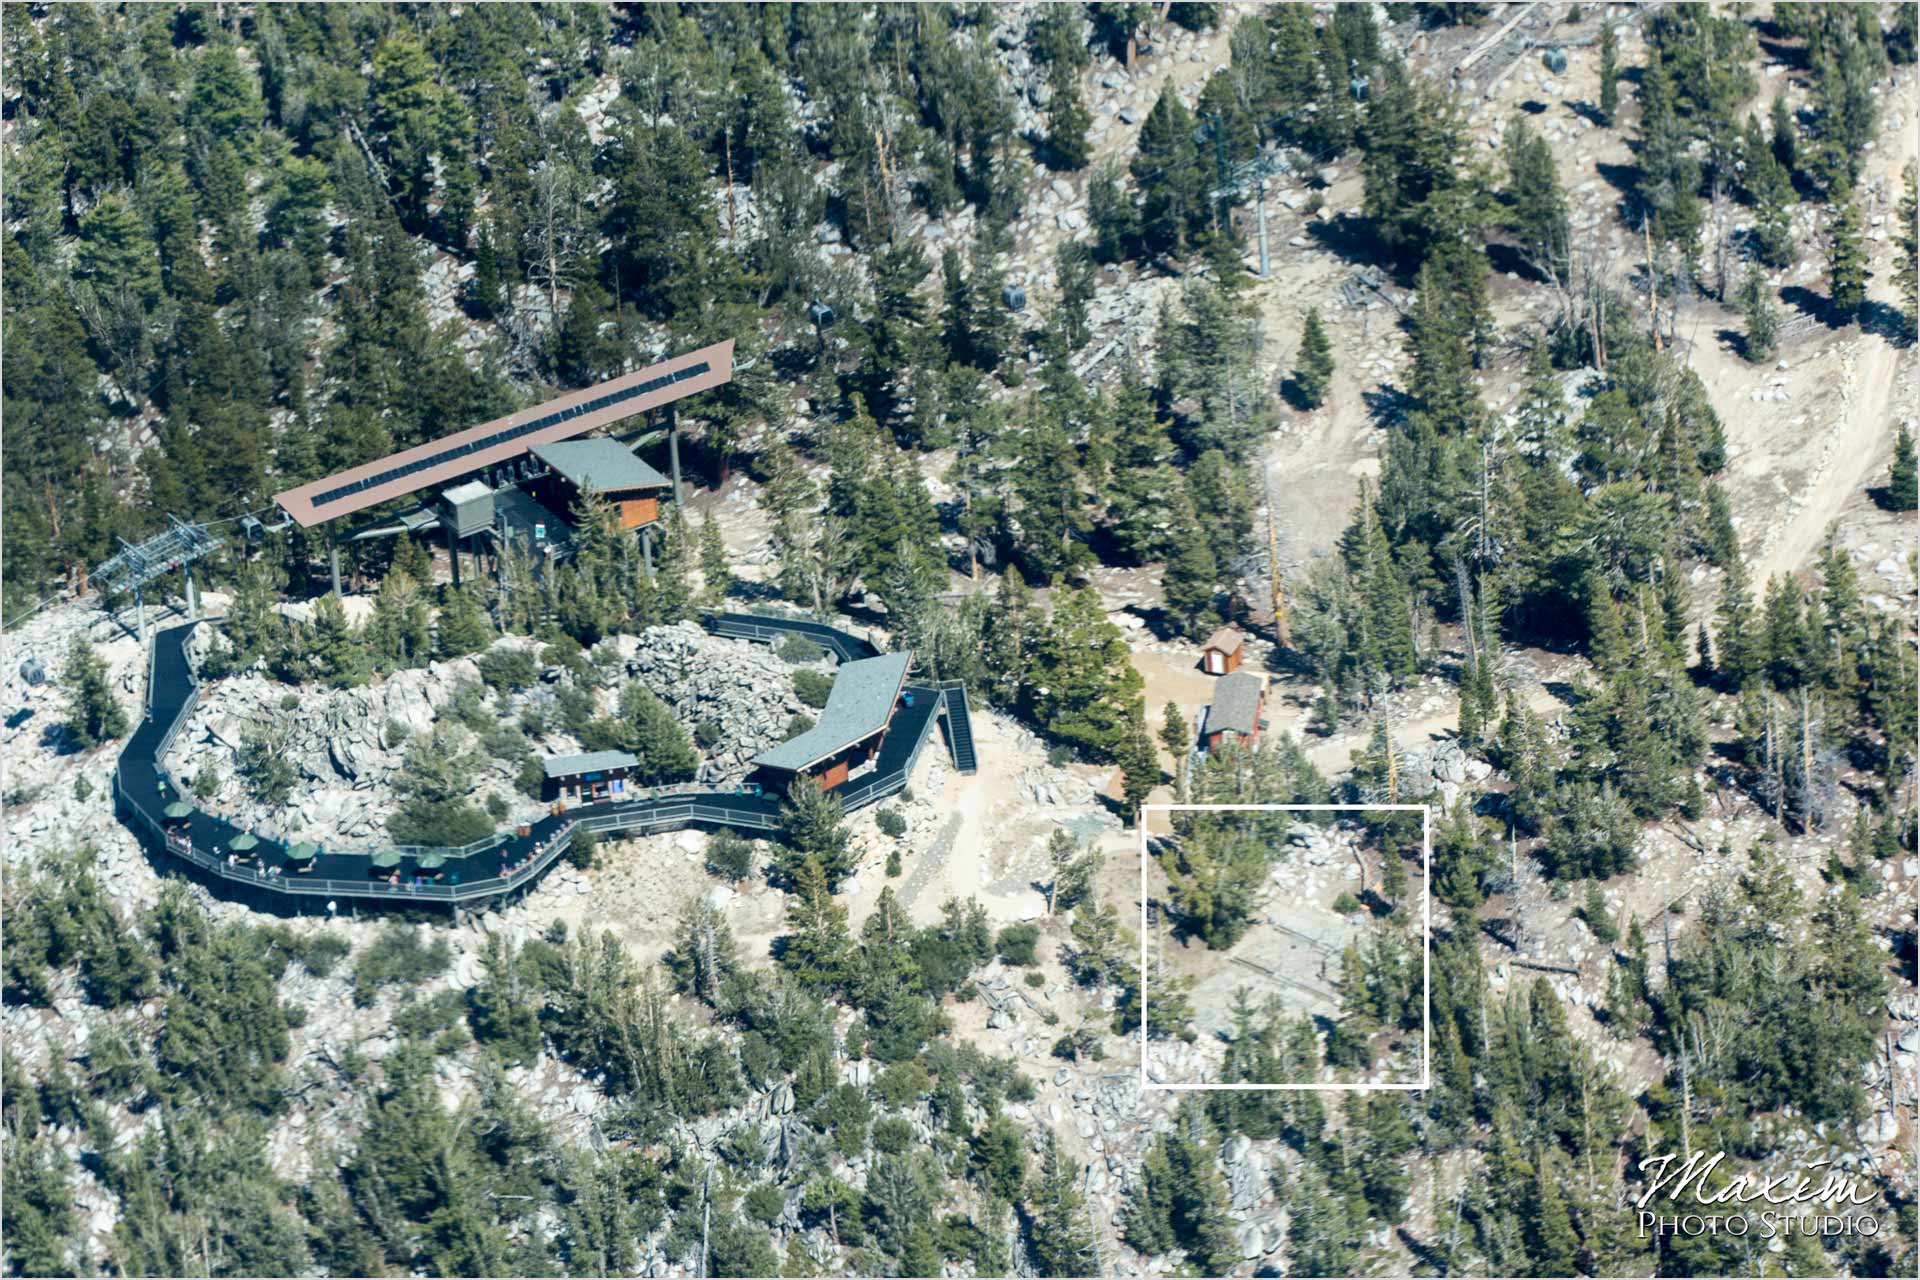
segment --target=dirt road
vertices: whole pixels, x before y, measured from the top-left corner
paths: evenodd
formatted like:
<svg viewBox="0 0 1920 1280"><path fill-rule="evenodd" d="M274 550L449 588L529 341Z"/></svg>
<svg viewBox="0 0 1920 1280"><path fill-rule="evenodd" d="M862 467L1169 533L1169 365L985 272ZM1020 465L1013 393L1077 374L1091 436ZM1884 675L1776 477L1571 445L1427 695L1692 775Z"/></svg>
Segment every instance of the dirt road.
<svg viewBox="0 0 1920 1280"><path fill-rule="evenodd" d="M1824 462L1795 507L1794 514L1765 538L1753 580L1762 584L1777 573L1793 573L1805 567L1824 541L1825 531L1855 496L1873 483L1892 433L1894 393L1897 373L1897 352L1879 337L1867 337L1863 354L1846 357L1840 391L1845 415L1834 439L1828 445Z"/></svg>

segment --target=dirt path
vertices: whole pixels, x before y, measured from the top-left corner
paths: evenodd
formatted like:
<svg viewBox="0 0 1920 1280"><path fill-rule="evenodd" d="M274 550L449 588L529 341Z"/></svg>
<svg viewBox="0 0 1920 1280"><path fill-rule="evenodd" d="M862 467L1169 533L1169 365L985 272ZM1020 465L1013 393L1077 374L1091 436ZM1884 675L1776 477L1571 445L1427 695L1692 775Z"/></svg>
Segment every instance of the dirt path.
<svg viewBox="0 0 1920 1280"><path fill-rule="evenodd" d="M1776 528L1765 541L1753 577L1759 584L1780 573L1790 574L1804 568L1824 539L1826 530L1856 494L1870 485L1886 448L1893 419L1892 401L1897 373L1896 351L1879 338L1868 337L1864 356L1845 358L1840 391L1845 416L1825 453L1825 459L1786 523Z"/></svg>

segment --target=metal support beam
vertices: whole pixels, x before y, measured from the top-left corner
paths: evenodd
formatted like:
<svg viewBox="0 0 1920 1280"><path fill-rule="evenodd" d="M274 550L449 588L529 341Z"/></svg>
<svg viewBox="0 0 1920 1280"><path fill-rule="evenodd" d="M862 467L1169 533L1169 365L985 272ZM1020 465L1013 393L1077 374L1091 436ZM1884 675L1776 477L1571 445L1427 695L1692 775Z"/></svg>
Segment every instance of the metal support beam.
<svg viewBox="0 0 1920 1280"><path fill-rule="evenodd" d="M679 435L677 405L669 405L666 410L668 429L673 502L678 506L681 501L681 471L679 449Z"/></svg>
<svg viewBox="0 0 1920 1280"><path fill-rule="evenodd" d="M461 586L460 549L461 540L450 524L447 528L447 542L451 564L452 578L452 584L456 590Z"/></svg>
<svg viewBox="0 0 1920 1280"><path fill-rule="evenodd" d="M646 579L649 587L654 586L654 567L651 532L650 527L643 527L640 531L640 535Z"/></svg>
<svg viewBox="0 0 1920 1280"><path fill-rule="evenodd" d="M328 548L331 577L332 591L337 596L342 595L339 555L334 528L330 525L328 529Z"/></svg>

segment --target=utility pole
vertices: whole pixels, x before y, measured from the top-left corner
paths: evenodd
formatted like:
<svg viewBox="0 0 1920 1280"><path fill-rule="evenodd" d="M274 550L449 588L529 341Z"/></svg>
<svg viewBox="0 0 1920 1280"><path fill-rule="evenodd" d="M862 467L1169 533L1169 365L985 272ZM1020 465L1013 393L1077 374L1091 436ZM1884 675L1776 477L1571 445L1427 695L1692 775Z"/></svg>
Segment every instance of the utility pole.
<svg viewBox="0 0 1920 1280"><path fill-rule="evenodd" d="M342 594L337 540L334 525L328 524L328 550L333 594L337 596Z"/></svg>

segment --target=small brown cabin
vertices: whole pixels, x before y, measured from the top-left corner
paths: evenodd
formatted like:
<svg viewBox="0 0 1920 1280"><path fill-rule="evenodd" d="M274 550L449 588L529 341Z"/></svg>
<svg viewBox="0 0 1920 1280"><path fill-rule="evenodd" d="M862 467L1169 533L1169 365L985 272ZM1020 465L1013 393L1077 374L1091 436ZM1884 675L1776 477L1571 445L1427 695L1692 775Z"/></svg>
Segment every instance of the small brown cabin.
<svg viewBox="0 0 1920 1280"><path fill-rule="evenodd" d="M1245 639L1237 630L1225 626L1212 634L1202 647L1202 668L1209 675L1223 676L1235 672L1241 664L1245 647Z"/></svg>

